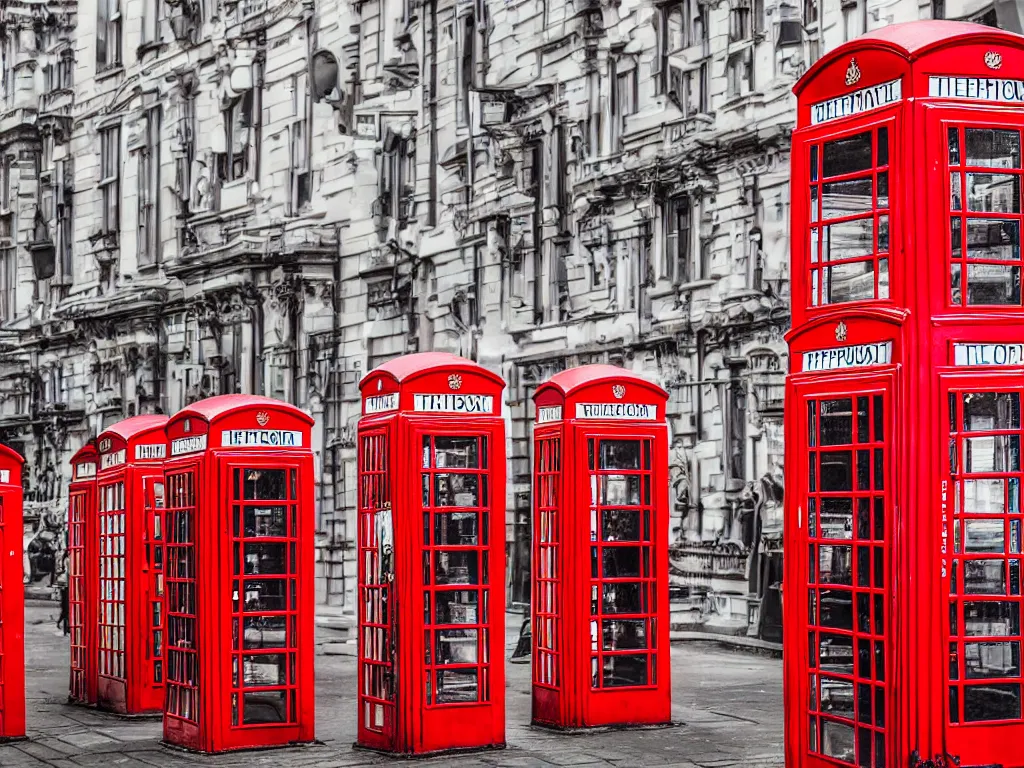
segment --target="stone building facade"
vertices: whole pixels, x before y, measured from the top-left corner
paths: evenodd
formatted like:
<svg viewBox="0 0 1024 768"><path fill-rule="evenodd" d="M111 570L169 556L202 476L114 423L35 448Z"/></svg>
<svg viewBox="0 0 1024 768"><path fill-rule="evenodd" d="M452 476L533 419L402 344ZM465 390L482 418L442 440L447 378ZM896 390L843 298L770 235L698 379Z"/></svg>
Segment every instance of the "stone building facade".
<svg viewBox="0 0 1024 768"><path fill-rule="evenodd" d="M354 592L355 423L359 413L358 380L368 369L405 352L441 349L473 358L506 378L509 455L507 592L513 602L529 601L530 397L538 384L565 367L597 362L620 364L656 380L670 392L673 592L679 625L776 637L781 556L783 334L788 326L788 151L793 111L792 84L821 52L876 26L939 15L1013 26L1004 3L904 0L280 0L104 0L94 3L9 1L0 6L4 70L0 139L0 437L26 455L29 506L60 517L71 456L88 436L131 414L175 410L199 398L225 392L255 392L295 402L316 417L314 448L318 456L319 603L350 608ZM27 537L53 527L41 513Z"/></svg>

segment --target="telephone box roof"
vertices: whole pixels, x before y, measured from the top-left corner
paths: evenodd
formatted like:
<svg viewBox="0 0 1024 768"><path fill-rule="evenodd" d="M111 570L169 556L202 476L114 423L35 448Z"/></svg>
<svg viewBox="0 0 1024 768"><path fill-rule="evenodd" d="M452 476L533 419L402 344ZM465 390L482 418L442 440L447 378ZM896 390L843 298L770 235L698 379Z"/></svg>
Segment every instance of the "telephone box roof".
<svg viewBox="0 0 1024 768"><path fill-rule="evenodd" d="M0 460L6 459L7 460L16 462L20 466L24 464L25 460L19 453L5 444L0 443Z"/></svg>
<svg viewBox="0 0 1024 768"><path fill-rule="evenodd" d="M426 374L442 369L454 371L472 371L491 379L497 384L504 386L505 382L501 377L473 361L447 352L425 352L405 355L386 362L375 368L364 376L360 384L361 388L369 377L375 374L386 374L400 384Z"/></svg>
<svg viewBox="0 0 1024 768"><path fill-rule="evenodd" d="M89 438L86 442L72 457L70 461L74 464L92 460L94 461L98 455L95 438Z"/></svg>
<svg viewBox="0 0 1024 768"><path fill-rule="evenodd" d="M884 26L860 36L838 47L820 58L795 84L793 92L798 94L816 77L818 72L837 59L865 49L887 49L911 62L934 49L953 44L961 45L985 41L1007 43L1024 46L1024 36L976 23L944 20L929 20L900 23Z"/></svg>
<svg viewBox="0 0 1024 768"><path fill-rule="evenodd" d="M551 387L558 389L564 397L568 397L577 390L583 387L603 382L624 381L629 381L658 393L668 399L668 394L663 388L643 377L629 370L612 365L600 364L595 364L573 368L557 373L546 382L539 386L535 395L544 389Z"/></svg>
<svg viewBox="0 0 1024 768"><path fill-rule="evenodd" d="M102 432L101 436L109 434L116 435L126 442L144 433L164 428L168 420L168 416L155 414L144 414L125 419L112 425Z"/></svg>
<svg viewBox="0 0 1024 768"><path fill-rule="evenodd" d="M197 417L209 423L217 419L239 411L258 408L263 409L272 409L289 412L311 425L315 422L310 415L301 409L287 402L263 396L243 394L228 394L211 397L194 403L180 410L171 418L174 422L186 416Z"/></svg>

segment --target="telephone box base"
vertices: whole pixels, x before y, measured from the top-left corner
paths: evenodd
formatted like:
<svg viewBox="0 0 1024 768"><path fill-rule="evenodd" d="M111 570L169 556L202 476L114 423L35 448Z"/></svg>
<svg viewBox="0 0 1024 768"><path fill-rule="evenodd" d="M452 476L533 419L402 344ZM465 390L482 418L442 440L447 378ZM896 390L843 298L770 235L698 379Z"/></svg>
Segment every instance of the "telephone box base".
<svg viewBox="0 0 1024 768"><path fill-rule="evenodd" d="M434 758L440 756L461 756L480 753L487 753L507 749L507 743L477 747L466 747L418 752L395 750L388 750L367 746L354 742L351 748L363 752L368 752L390 757L402 756L400 758L409 760Z"/></svg>
<svg viewBox="0 0 1024 768"><path fill-rule="evenodd" d="M25 741L27 741L28 737L24 735L20 736L12 736L8 737L0 736L0 744L7 744Z"/></svg>
<svg viewBox="0 0 1024 768"><path fill-rule="evenodd" d="M162 747L172 751L194 755L212 755L224 753L259 752L265 752L285 749L306 748L320 746L324 746L324 742L315 739L308 741L298 741L264 745L251 746L229 747L212 751L208 751L184 746L164 740L159 742Z"/></svg>
<svg viewBox="0 0 1024 768"><path fill-rule="evenodd" d="M589 726L563 726L534 720L530 724L530 728L566 735L580 735L622 731L657 730L685 727L686 723L681 721L669 721L654 723L622 724L613 724Z"/></svg>

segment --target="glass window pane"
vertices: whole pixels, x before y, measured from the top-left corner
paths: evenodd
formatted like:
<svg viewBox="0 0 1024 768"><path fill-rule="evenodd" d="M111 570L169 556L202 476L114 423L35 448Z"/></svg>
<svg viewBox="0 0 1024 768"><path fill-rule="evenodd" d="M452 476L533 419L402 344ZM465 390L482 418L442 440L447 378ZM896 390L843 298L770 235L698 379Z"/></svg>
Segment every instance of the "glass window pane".
<svg viewBox="0 0 1024 768"><path fill-rule="evenodd" d="M852 136L845 137L824 143L823 148L823 178L849 174L867 170L872 168L872 139L871 132L865 132Z"/></svg>
<svg viewBox="0 0 1024 768"><path fill-rule="evenodd" d="M964 565L964 593L969 594L1006 594L1006 563L1002 560L965 560Z"/></svg>
<svg viewBox="0 0 1024 768"><path fill-rule="evenodd" d="M965 540L964 545L964 553L1003 554L1005 550L1005 528L1003 519L966 519L964 523Z"/></svg>
<svg viewBox="0 0 1024 768"><path fill-rule="evenodd" d="M243 496L244 500L287 500L286 470L246 469Z"/></svg>
<svg viewBox="0 0 1024 768"><path fill-rule="evenodd" d="M1020 267L994 264L967 264L967 304L974 306L992 305L999 306L1011 305L1015 306L1020 304Z"/></svg>
<svg viewBox="0 0 1024 768"><path fill-rule="evenodd" d="M602 650L648 649L647 620L607 620L603 622L602 641Z"/></svg>
<svg viewBox="0 0 1024 768"><path fill-rule="evenodd" d="M604 687L614 687L646 685L648 681L647 676L647 655L618 655L604 657L602 679Z"/></svg>
<svg viewBox="0 0 1024 768"><path fill-rule="evenodd" d="M851 498L821 498L820 537L824 539L851 539L853 525L853 503Z"/></svg>
<svg viewBox="0 0 1024 768"><path fill-rule="evenodd" d="M949 165L956 166L960 164L960 154L959 129L951 126L948 130Z"/></svg>
<svg viewBox="0 0 1024 768"><path fill-rule="evenodd" d="M963 394L963 431L1012 430L1019 430L1021 425L1020 416L1020 397L1018 393L1010 392L972 392Z"/></svg>
<svg viewBox="0 0 1024 768"><path fill-rule="evenodd" d="M480 504L479 497L479 478L477 474L454 473L439 473L434 476L434 503L436 507L476 507Z"/></svg>
<svg viewBox="0 0 1024 768"><path fill-rule="evenodd" d="M1017 472L1020 468L1020 436L995 435L997 436L973 437L964 440L964 471L969 472Z"/></svg>
<svg viewBox="0 0 1024 768"><path fill-rule="evenodd" d="M243 695L243 724L283 723L287 721L286 698L286 691L267 691L263 692L248 692Z"/></svg>
<svg viewBox="0 0 1024 768"><path fill-rule="evenodd" d="M1006 720L1015 720L1021 718L1021 689L1019 683L1005 684L965 685L963 694L964 702L964 722Z"/></svg>
<svg viewBox="0 0 1024 768"><path fill-rule="evenodd" d="M476 624L478 617L478 591L456 590L438 590L435 594L435 611L436 623L440 625L449 624Z"/></svg>
<svg viewBox="0 0 1024 768"><path fill-rule="evenodd" d="M436 645L436 651L435 663L440 665L459 664L476 664L478 660L478 629L449 629L435 631Z"/></svg>
<svg viewBox="0 0 1024 768"><path fill-rule="evenodd" d="M822 720L821 747L821 754L842 761L851 763L855 762L854 730L853 726L834 721Z"/></svg>
<svg viewBox="0 0 1024 768"><path fill-rule="evenodd" d="M606 470L640 470L640 440L602 440L600 444L599 469Z"/></svg>
<svg viewBox="0 0 1024 768"><path fill-rule="evenodd" d="M287 574L286 544L259 544L245 543L245 574Z"/></svg>
<svg viewBox="0 0 1024 768"><path fill-rule="evenodd" d="M243 658L243 687L279 686L288 684L287 673L287 654L245 654Z"/></svg>
<svg viewBox="0 0 1024 768"><path fill-rule="evenodd" d="M245 537L286 537L288 533L286 521L287 517L287 508L283 506L265 507L246 506L244 510L245 526L244 533Z"/></svg>
<svg viewBox="0 0 1024 768"><path fill-rule="evenodd" d="M1020 642L969 642L964 644L964 666L966 679L1018 677L1020 673Z"/></svg>
<svg viewBox="0 0 1024 768"><path fill-rule="evenodd" d="M479 583L478 562L478 551L441 550L435 552L435 584L440 585L467 584L475 585Z"/></svg>
<svg viewBox="0 0 1024 768"><path fill-rule="evenodd" d="M870 261L847 262L843 264L827 267L823 271L823 304L832 304L857 301L871 300L875 298L875 285L874 262Z"/></svg>
<svg viewBox="0 0 1024 768"><path fill-rule="evenodd" d="M820 459L820 476L821 490L825 492L853 491L853 451L823 451L819 453Z"/></svg>
<svg viewBox="0 0 1024 768"><path fill-rule="evenodd" d="M967 256L971 259L1014 261L1020 259L1020 225L1018 221L1007 220L967 218ZM959 236L954 245L954 256L959 256Z"/></svg>
<svg viewBox="0 0 1024 768"><path fill-rule="evenodd" d="M965 128L966 165L1011 169L1020 168L1020 133L1014 130L983 128Z"/></svg>
<svg viewBox="0 0 1024 768"><path fill-rule="evenodd" d="M819 545L818 550L818 557L819 581L824 584L847 585L852 585L852 547L844 545Z"/></svg>
<svg viewBox="0 0 1024 768"><path fill-rule="evenodd" d="M821 185L822 218L826 219L857 214L869 213L873 208L873 184L871 176L866 178L855 179L833 182L827 182ZM887 207L881 203L879 207Z"/></svg>
<svg viewBox="0 0 1024 768"><path fill-rule="evenodd" d="M963 602L964 618L964 635L969 636L986 636L990 637L1016 635L1020 633L1020 608L1018 602L1002 601L967 601Z"/></svg>
<svg viewBox="0 0 1024 768"><path fill-rule="evenodd" d="M467 670L463 669L451 670L438 669L436 673L437 681L437 693L436 700L438 704L473 702L478 701L478 674L476 669Z"/></svg>
<svg viewBox="0 0 1024 768"><path fill-rule="evenodd" d="M822 227L823 237L822 261L827 262L867 256L873 254L874 232L873 218L869 217L829 225Z"/></svg>
<svg viewBox="0 0 1024 768"><path fill-rule="evenodd" d="M639 541L641 537L639 510L606 509L601 512L602 524L602 541Z"/></svg>
<svg viewBox="0 0 1024 768"><path fill-rule="evenodd" d="M1019 177L1011 174L981 173L966 173L967 210L974 212L1003 213L1020 213Z"/></svg>
<svg viewBox="0 0 1024 768"><path fill-rule="evenodd" d="M820 417L820 442L821 446L846 445L853 443L853 420L852 415L853 402L851 398L831 400L825 400L821 402Z"/></svg>
<svg viewBox="0 0 1024 768"><path fill-rule="evenodd" d="M477 512L462 512L460 513L437 513L433 514L434 522L434 545L455 545L474 546L478 544Z"/></svg>

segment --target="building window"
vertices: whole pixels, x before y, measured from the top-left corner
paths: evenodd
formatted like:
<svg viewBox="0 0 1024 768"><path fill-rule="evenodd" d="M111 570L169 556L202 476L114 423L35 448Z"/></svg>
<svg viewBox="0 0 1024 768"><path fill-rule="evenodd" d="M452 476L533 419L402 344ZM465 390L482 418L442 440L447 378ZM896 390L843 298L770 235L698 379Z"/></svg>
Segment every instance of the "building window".
<svg viewBox="0 0 1024 768"><path fill-rule="evenodd" d="M307 77L304 73L294 79L292 87L294 120L291 129L291 192L290 199L292 215L296 214L311 201L311 176L309 158L309 143L307 113L308 92L307 85Z"/></svg>
<svg viewBox="0 0 1024 768"><path fill-rule="evenodd" d="M615 90L612 100L613 112L611 127L613 134L611 142L611 152L617 152L621 150L621 140L626 128L626 118L636 113L638 109L637 98L637 70L634 68L628 71L616 74L613 81Z"/></svg>
<svg viewBox="0 0 1024 768"><path fill-rule="evenodd" d="M15 214L7 212L0 215L0 316L5 322L15 319L17 311L16 299L17 277L17 248Z"/></svg>
<svg viewBox="0 0 1024 768"><path fill-rule="evenodd" d="M694 56L684 56L683 51L698 44L703 47L697 57L706 56L709 41L707 7L698 0L684 0L663 7L661 11L659 28L658 53L656 60L656 71L659 93L669 93L672 83L672 68L683 72L685 62L694 58ZM677 96L682 102L682 95Z"/></svg>
<svg viewBox="0 0 1024 768"><path fill-rule="evenodd" d="M670 280L674 286L691 282L692 244L692 205L688 196L670 198L666 206L666 215L664 223L665 233L665 256L659 268L659 278Z"/></svg>
<svg viewBox="0 0 1024 768"><path fill-rule="evenodd" d="M59 272L65 286L71 285L73 279L73 248L74 244L73 221L73 191L68 182L72 176L70 160L57 161L55 170L57 202L56 211L56 242Z"/></svg>
<svg viewBox="0 0 1024 768"><path fill-rule="evenodd" d="M729 21L729 42L736 42L748 39L751 35L751 29L750 25L751 17L751 11L749 7L740 5L731 9Z"/></svg>
<svg viewBox="0 0 1024 768"><path fill-rule="evenodd" d="M160 179L161 149L160 138L162 122L162 111L160 106L154 106L147 110L145 130L145 143L139 156L138 233L137 243L138 249L138 263L140 267L151 266L160 263Z"/></svg>
<svg viewBox="0 0 1024 768"><path fill-rule="evenodd" d="M379 177L379 195L382 217L396 220L399 228L404 227L411 213L411 196L415 186L415 169L416 159L414 138L404 139L389 130L381 158L382 165Z"/></svg>
<svg viewBox="0 0 1024 768"><path fill-rule="evenodd" d="M810 146L810 305L815 306L889 298L890 189L889 158L891 149L888 127L882 127Z"/></svg>
<svg viewBox="0 0 1024 768"><path fill-rule="evenodd" d="M751 47L730 56L727 63L727 90L730 98L737 98L745 95L751 91L753 84L752 80L753 74L752 67L753 59Z"/></svg>
<svg viewBox="0 0 1024 768"><path fill-rule="evenodd" d="M1020 185L1022 180L1021 149L1021 134L1020 130L965 127L952 127L948 129L950 195L950 267L951 303L955 306L1003 305L1021 306L1021 236L1022 218Z"/></svg>
<svg viewBox="0 0 1024 768"><path fill-rule="evenodd" d="M729 403L728 421L729 419L728 442L726 452L728 459L730 477L735 480L746 480L746 473L747 415L745 370L743 366L730 366Z"/></svg>
<svg viewBox="0 0 1024 768"><path fill-rule="evenodd" d="M161 0L144 0L143 8L142 29L142 40L143 44L154 44L161 41L160 26L162 19L164 2Z"/></svg>
<svg viewBox="0 0 1024 768"><path fill-rule="evenodd" d="M938 20L942 20L946 18L945 0L932 0L931 5L932 15L932 19Z"/></svg>
<svg viewBox="0 0 1024 768"><path fill-rule="evenodd" d="M844 32L844 39L848 41L862 35L866 30L866 5L863 4L863 0L844 0L842 7L842 13Z"/></svg>
<svg viewBox="0 0 1024 768"><path fill-rule="evenodd" d="M121 165L120 126L114 126L100 131L101 167L101 178L99 184L102 194L101 233L108 235L115 235L119 232L120 218L120 181Z"/></svg>
<svg viewBox="0 0 1024 768"><path fill-rule="evenodd" d="M803 17L805 26L817 23L819 16L818 4L821 0L804 0L803 7Z"/></svg>
<svg viewBox="0 0 1024 768"><path fill-rule="evenodd" d="M122 66L122 19L120 5L120 0L98 0L98 7L96 37L96 63L98 72L110 68Z"/></svg>
<svg viewBox="0 0 1024 768"><path fill-rule="evenodd" d="M224 113L226 151L223 157L220 173L220 180L229 182L244 178L249 171L250 153L253 138L254 118L254 90L250 89L232 103Z"/></svg>

